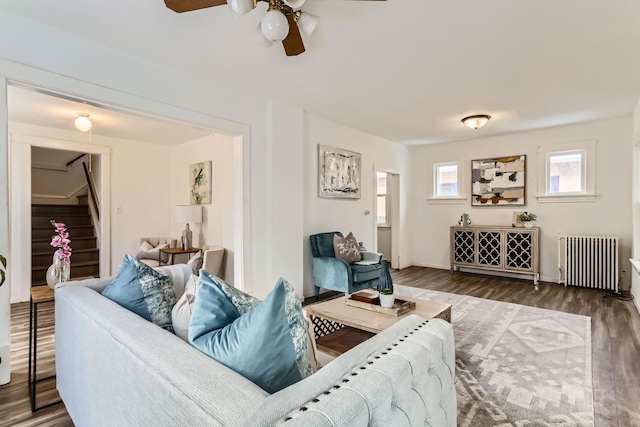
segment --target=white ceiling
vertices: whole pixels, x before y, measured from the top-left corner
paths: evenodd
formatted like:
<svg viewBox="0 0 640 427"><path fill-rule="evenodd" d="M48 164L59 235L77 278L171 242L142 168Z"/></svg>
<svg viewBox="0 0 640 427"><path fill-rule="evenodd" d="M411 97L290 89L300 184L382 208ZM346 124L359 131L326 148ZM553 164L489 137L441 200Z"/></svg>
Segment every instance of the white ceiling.
<svg viewBox="0 0 640 427"><path fill-rule="evenodd" d="M311 38L306 40L307 52L298 57L285 57L280 46L267 49L257 46L250 37L261 16L258 10L236 21L224 6L179 15L165 8L163 0L51 0L39 2L0 0L1 7L205 80L238 87L300 107L312 114L392 140L417 143L459 140L630 114L640 95L640 0L399 0L377 1L307 0L304 9L320 17L320 23ZM466 115L484 113L494 116L488 126L478 131L469 130L458 121Z"/></svg>
<svg viewBox="0 0 640 427"><path fill-rule="evenodd" d="M36 125L77 132L74 122L79 113L89 114L93 126L91 130L94 135L130 140L169 146L176 145L212 134L212 130L198 128L184 124L172 122L101 107L42 93L27 88L8 86L8 116L10 121Z"/></svg>

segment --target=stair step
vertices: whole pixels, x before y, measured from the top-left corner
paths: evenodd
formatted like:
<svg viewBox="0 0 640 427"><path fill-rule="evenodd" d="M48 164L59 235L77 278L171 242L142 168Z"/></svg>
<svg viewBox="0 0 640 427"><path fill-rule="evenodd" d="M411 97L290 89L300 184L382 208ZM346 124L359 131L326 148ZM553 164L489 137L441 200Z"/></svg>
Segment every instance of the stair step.
<svg viewBox="0 0 640 427"><path fill-rule="evenodd" d="M32 214L85 214L89 214L88 206L84 205L59 205L37 204L32 204Z"/></svg>
<svg viewBox="0 0 640 427"><path fill-rule="evenodd" d="M75 226L68 226L67 229L70 235L70 239L73 241L74 237L85 237L94 235L94 229L93 225L81 225ZM52 226L46 227L38 227L32 226L32 240L50 238L55 234L55 230Z"/></svg>
<svg viewBox="0 0 640 427"><path fill-rule="evenodd" d="M64 217L60 216L56 216L55 219L56 221L65 223L68 226L88 225L92 225L92 220L90 215L77 215L69 216L65 215ZM32 227L43 228L48 227L52 230L54 229L50 221L53 219L50 215L45 215L41 216L32 216Z"/></svg>
<svg viewBox="0 0 640 427"><path fill-rule="evenodd" d="M76 249L74 248L72 252L72 264L76 262L95 261L99 261L99 249L95 248L85 249ZM32 252L32 268L37 266L50 265L56 249L50 246L51 251Z"/></svg>
<svg viewBox="0 0 640 427"><path fill-rule="evenodd" d="M70 275L72 279L75 277L85 277L90 276L99 277L99 262L95 261L90 261L88 262L71 262ZM49 265L32 268L32 281L31 285L34 286L42 284L46 284L46 272L50 265Z"/></svg>
<svg viewBox="0 0 640 427"><path fill-rule="evenodd" d="M75 237L71 236L71 246L73 250L87 249L91 249L96 248L97 242L97 238L94 236L81 236ZM52 232L47 238L32 239L32 253L41 252L45 252L51 249L54 249L50 246Z"/></svg>

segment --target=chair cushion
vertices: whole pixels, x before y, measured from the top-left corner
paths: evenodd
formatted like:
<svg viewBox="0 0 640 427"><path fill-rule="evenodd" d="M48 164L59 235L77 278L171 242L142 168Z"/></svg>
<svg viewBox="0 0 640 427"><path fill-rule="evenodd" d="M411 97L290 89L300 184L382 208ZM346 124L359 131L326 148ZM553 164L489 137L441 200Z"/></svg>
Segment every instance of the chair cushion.
<svg viewBox="0 0 640 427"><path fill-rule="evenodd" d="M189 329L189 341L201 351L250 380L269 393L274 393L297 382L313 373L309 354L306 325L301 305L291 285L281 278L266 299L244 315L240 315L237 308L218 285L212 280L213 276L201 272L199 283Z"/></svg>
<svg viewBox="0 0 640 427"><path fill-rule="evenodd" d="M125 255L125 259L113 281L103 290L102 295L112 300L120 305L163 328L173 333L171 313L172 309L176 302L176 295L171 278L136 260L129 255Z"/></svg>
<svg viewBox="0 0 640 427"><path fill-rule="evenodd" d="M346 237L342 237L338 235L334 235L333 239L334 251L336 257L345 261L350 264L352 264L361 260L361 255L358 249L358 245L357 240L351 231Z"/></svg>
<svg viewBox="0 0 640 427"><path fill-rule="evenodd" d="M333 236L336 235L343 237L342 233L338 232L328 232L312 235L310 237L311 246L312 252L312 256L317 257L328 257L335 258L335 255L333 243Z"/></svg>
<svg viewBox="0 0 640 427"><path fill-rule="evenodd" d="M354 264L351 267L353 279L353 282L356 283L364 282L380 278L381 264L368 265L364 265Z"/></svg>

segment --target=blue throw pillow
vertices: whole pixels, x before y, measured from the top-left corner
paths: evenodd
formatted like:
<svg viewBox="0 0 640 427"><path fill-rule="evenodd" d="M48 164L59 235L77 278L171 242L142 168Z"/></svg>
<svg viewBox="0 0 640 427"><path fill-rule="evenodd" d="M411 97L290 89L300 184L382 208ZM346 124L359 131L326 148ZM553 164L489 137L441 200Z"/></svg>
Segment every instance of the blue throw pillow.
<svg viewBox="0 0 640 427"><path fill-rule="evenodd" d="M138 261L127 254L115 278L104 290L102 295L168 331L173 332L171 311L176 302L176 295L171 278Z"/></svg>
<svg viewBox="0 0 640 427"><path fill-rule="evenodd" d="M305 378L313 373L309 352L306 325L301 305L291 285L281 278L266 299L242 315L224 290L224 282L208 274L201 274L189 328L189 341L201 351L250 380L269 393L274 393ZM243 311L256 302L247 298L249 305L239 304ZM234 288L227 286L226 292L233 292Z"/></svg>

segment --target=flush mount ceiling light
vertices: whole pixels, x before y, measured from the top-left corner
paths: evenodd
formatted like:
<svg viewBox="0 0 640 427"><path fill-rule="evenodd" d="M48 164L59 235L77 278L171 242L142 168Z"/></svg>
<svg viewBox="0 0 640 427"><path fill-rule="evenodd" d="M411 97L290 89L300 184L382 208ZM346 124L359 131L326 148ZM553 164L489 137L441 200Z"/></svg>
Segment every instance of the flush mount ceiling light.
<svg viewBox="0 0 640 427"><path fill-rule="evenodd" d="M89 131L92 127L92 123L90 119L89 118L89 114L83 113L77 113L78 117L75 119L74 123L77 129L83 132L85 132Z"/></svg>
<svg viewBox="0 0 640 427"><path fill-rule="evenodd" d="M227 4L233 16L238 18L257 8L258 2L268 2L267 14L262 18L260 25L253 33L254 40L263 47L270 47L275 42L282 42L287 56L297 56L305 51L301 33L308 37L313 33L319 21L319 17L300 11L307 0L164 0L167 7L172 10L179 13Z"/></svg>
<svg viewBox="0 0 640 427"><path fill-rule="evenodd" d="M491 118L491 116L487 115L474 115L466 117L461 120L463 124L472 129L478 129L486 125Z"/></svg>

